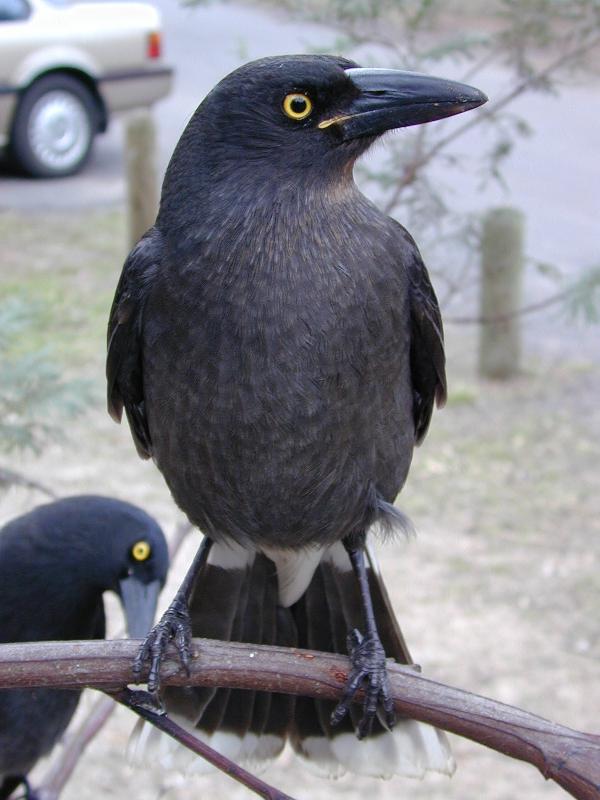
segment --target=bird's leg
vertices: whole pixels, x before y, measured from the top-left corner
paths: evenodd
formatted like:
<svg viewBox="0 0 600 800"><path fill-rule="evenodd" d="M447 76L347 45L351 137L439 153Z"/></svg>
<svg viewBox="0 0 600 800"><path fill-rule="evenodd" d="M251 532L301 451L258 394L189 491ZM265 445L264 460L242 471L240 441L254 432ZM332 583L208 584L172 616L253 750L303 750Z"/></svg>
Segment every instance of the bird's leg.
<svg viewBox="0 0 600 800"><path fill-rule="evenodd" d="M364 636L355 628L348 634L348 649L352 667L349 674L344 695L331 715L331 725L337 725L348 713L354 697L358 690L363 686L365 694L362 717L357 730L357 738L361 739L370 734L379 703L383 706L387 726L392 728L395 722L395 713L386 665L386 656L377 630L364 555L363 542L357 545L355 539L345 539L344 544L348 553L359 584L365 628Z"/></svg>
<svg viewBox="0 0 600 800"><path fill-rule="evenodd" d="M213 541L205 536L186 575L173 600L159 621L147 635L136 656L133 667L134 676L138 682L145 662L150 662L147 684L149 693L157 695L160 685L160 668L162 659L170 641L174 639L182 666L189 672L189 662L191 638L191 625L189 613L189 602L198 572L206 562Z"/></svg>

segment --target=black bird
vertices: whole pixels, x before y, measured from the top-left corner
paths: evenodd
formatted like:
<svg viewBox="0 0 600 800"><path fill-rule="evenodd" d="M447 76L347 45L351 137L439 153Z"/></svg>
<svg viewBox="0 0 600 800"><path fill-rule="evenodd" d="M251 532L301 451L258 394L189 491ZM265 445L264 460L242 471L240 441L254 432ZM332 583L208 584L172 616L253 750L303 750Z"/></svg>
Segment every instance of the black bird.
<svg viewBox="0 0 600 800"><path fill-rule="evenodd" d="M444 738L432 729L406 720L389 734L394 718L385 664L386 653L402 663L411 661L375 567L364 560L366 533L371 527L406 528L406 519L392 504L405 481L414 448L425 436L434 404L443 405L446 392L442 323L436 298L416 245L404 228L381 212L357 190L352 174L355 161L383 132L458 114L486 102L483 93L463 84L410 72L361 68L346 59L329 56L281 56L248 63L221 81L197 109L178 143L165 176L158 218L126 260L110 315L107 369L109 411L119 421L124 407L139 454L156 462L181 509L207 535L175 600L140 652L136 668L150 658L149 689L157 690L160 655L170 636L182 643L192 633L249 642L283 643L344 653L348 629L352 669L344 699L339 705L281 697L241 692L167 689L165 706L236 756L254 761L274 756L288 735L298 753L332 771L421 774L427 767L449 772L452 763ZM360 684L366 689L362 718L350 703ZM345 734L355 730L378 738L360 745Z"/></svg>
<svg viewBox="0 0 600 800"><path fill-rule="evenodd" d="M0 531L0 643L52 640L100 639L106 634L102 593L109 590L118 593L124 609L130 637L142 638L152 626L159 592L165 582L168 566L168 553L164 534L155 520L136 506L114 499L96 496L76 496L47 504L9 522ZM61 737L76 709L81 692L49 689L13 689L0 691L0 798L6 798L23 782L30 797L26 776L40 758L49 752Z"/></svg>

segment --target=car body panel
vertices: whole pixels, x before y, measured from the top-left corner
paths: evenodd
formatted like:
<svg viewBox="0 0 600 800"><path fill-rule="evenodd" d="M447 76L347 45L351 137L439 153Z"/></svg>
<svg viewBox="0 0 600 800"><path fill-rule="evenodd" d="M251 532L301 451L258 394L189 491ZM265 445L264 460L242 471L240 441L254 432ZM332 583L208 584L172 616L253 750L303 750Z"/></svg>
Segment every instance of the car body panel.
<svg viewBox="0 0 600 800"><path fill-rule="evenodd" d="M12 120L19 98L36 79L51 72L62 71L81 75L84 82L94 87L103 106L104 116L134 108L149 106L170 92L174 71L159 58L148 58L147 47L149 34L161 31L160 17L156 9L147 4L138 2L75 2L69 5L53 5L43 0L28 0L30 11L28 18L0 22L0 146L7 145Z"/></svg>
<svg viewBox="0 0 600 800"><path fill-rule="evenodd" d="M0 91L0 148L7 146L9 139L9 133L11 121L13 117L16 106L17 96L16 92L4 92Z"/></svg>
<svg viewBox="0 0 600 800"><path fill-rule="evenodd" d="M131 108L131 98L135 96L137 106L148 106L155 102L156 98L167 95L172 85L172 71L168 68L157 68L154 70L141 73L130 72L107 75L99 78L98 83L99 90L107 108L114 112L124 111Z"/></svg>

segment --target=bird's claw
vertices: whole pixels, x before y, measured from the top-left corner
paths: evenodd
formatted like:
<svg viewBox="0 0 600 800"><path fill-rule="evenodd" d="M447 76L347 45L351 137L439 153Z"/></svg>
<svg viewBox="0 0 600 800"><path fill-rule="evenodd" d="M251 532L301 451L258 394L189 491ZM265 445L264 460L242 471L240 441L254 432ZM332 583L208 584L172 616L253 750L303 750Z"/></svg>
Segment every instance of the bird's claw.
<svg viewBox="0 0 600 800"><path fill-rule="evenodd" d="M331 715L331 724L335 726L340 723L349 712L354 696L360 688L364 688L363 714L356 732L360 740L370 734L379 705L382 706L386 724L391 729L395 723L395 711L387 672L385 652L378 636L371 634L364 636L355 628L348 636L348 648L352 666L342 698Z"/></svg>
<svg viewBox="0 0 600 800"><path fill-rule="evenodd" d="M139 683L145 663L150 662L150 667L147 680L148 692L156 697L160 688L160 672L161 662L171 640L175 642L181 664L189 675L189 665L191 645L191 625L187 605L184 600L176 598L160 620L151 630L138 650L133 666L133 672L135 679Z"/></svg>

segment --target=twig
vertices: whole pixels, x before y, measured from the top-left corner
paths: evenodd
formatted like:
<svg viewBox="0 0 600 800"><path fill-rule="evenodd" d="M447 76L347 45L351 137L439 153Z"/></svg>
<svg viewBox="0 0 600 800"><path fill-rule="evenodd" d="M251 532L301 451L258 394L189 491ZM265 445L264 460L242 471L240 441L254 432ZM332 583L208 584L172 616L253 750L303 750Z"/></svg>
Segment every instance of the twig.
<svg viewBox="0 0 600 800"><path fill-rule="evenodd" d="M444 323L461 324L493 324L506 321L512 318L543 310L559 303L563 301L577 292L577 288L572 287L562 292L557 293L539 302L529 304L505 313L496 315L456 316L444 315Z"/></svg>
<svg viewBox="0 0 600 800"><path fill-rule="evenodd" d="M469 118L466 122L453 128L452 132L442 138L423 155L420 166L430 160L449 144L477 125L492 117L535 84L548 77L554 72L600 44L600 36L596 36L583 45L578 45L562 54L543 69L527 77L499 100Z"/></svg>
<svg viewBox="0 0 600 800"><path fill-rule="evenodd" d="M407 165L391 196L384 205L385 212L390 214L398 203L404 189L415 181L421 168L428 163L449 145L459 138L465 133L481 124L492 117L537 83L548 77L557 70L594 48L600 45L600 36L594 36L587 43L573 47L562 54L541 70L527 77L497 101L488 105L477 113L470 116L464 123L453 126L452 130L448 135L442 137L428 149L415 155L414 159Z"/></svg>
<svg viewBox="0 0 600 800"><path fill-rule="evenodd" d="M516 708L436 682L408 669L390 664L390 681L396 708L399 714L434 725L536 766L546 778L552 779L578 800L600 800L600 736L576 731ZM182 669L173 652L164 665L161 674L162 685L193 685L270 691L334 700L339 698L347 680L349 659L337 655L292 649L196 639L194 643L189 677ZM14 644L0 645L0 688L47 686L74 688L87 686L115 692L133 680L132 665L138 643L133 641Z"/></svg>
<svg viewBox="0 0 600 800"><path fill-rule="evenodd" d="M58 496L53 490L41 483L28 477L21 473L8 469L4 467L0 467L0 485L4 484L8 486L12 485L16 485L31 489L34 489L43 493L49 497L54 499Z"/></svg>
<svg viewBox="0 0 600 800"><path fill-rule="evenodd" d="M115 692L109 692L108 695L117 702L125 706L160 730L173 738L184 746L200 756L226 774L266 800L294 800L290 796L273 787L250 773L242 767L221 754L180 726L164 714L161 714L135 702L140 694L147 699L147 692L137 692L126 688Z"/></svg>
<svg viewBox="0 0 600 800"><path fill-rule="evenodd" d="M35 788L33 795L41 800L57 800L75 768L85 749L106 723L116 707L113 701L105 697L101 697L96 701L88 714L76 729L68 734L59 756L52 761L39 786Z"/></svg>

